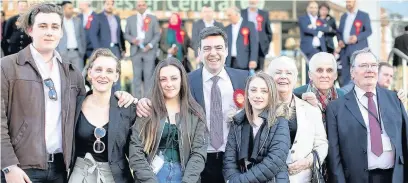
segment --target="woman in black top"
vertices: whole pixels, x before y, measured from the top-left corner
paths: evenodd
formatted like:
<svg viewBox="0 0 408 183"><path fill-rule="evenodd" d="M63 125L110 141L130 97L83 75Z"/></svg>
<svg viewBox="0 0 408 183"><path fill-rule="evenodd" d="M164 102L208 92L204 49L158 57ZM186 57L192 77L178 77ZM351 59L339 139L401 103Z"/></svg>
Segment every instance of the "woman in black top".
<svg viewBox="0 0 408 183"><path fill-rule="evenodd" d="M93 183L101 182L106 183L133 183L133 178L130 171L127 159L130 129L134 123L136 116L134 104L127 108L119 108L118 101L112 92L112 86L118 81L120 73L120 63L109 49L99 49L94 52L89 61L88 76L93 88L87 95L78 99L76 114L76 121L73 152L75 162L71 163L71 172L69 182L72 183L84 182Z"/></svg>
<svg viewBox="0 0 408 183"><path fill-rule="evenodd" d="M319 7L319 18L322 22L322 23L327 25L329 27L328 31L324 33L325 37L325 41L328 53L333 53L335 49L335 46L333 40L334 36L336 36L337 31L336 20L332 17L330 16L329 11L330 13L330 8L328 4L326 3L322 3Z"/></svg>

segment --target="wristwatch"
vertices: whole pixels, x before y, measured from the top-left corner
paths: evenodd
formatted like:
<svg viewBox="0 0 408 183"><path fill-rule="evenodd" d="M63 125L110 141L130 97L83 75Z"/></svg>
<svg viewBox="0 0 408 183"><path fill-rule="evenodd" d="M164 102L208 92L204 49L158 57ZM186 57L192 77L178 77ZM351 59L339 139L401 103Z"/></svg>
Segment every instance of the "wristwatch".
<svg viewBox="0 0 408 183"><path fill-rule="evenodd" d="M6 174L10 172L10 171L9 167L5 167L7 168L2 169L3 173Z"/></svg>

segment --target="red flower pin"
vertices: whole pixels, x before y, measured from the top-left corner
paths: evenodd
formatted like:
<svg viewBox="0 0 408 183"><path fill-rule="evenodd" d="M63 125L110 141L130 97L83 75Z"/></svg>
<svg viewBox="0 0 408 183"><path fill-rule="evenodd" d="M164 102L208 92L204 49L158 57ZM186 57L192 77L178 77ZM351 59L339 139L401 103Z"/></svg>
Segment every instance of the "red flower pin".
<svg viewBox="0 0 408 183"><path fill-rule="evenodd" d="M241 33L244 37L244 45L248 45L249 43L249 37L248 39L249 32L249 28L245 27L244 26L241 30Z"/></svg>
<svg viewBox="0 0 408 183"><path fill-rule="evenodd" d="M356 29L356 36L358 36L360 32L360 30L362 26L363 25L361 20L355 20L354 23L354 25Z"/></svg>
<svg viewBox="0 0 408 183"><path fill-rule="evenodd" d="M184 43L184 39L185 33L182 29L180 32L180 33L182 40L181 39L182 43Z"/></svg>
<svg viewBox="0 0 408 183"><path fill-rule="evenodd" d="M236 104L237 108L238 108L240 109L244 107L245 98L245 94L244 90L240 89L238 89L234 91L233 96L234 103Z"/></svg>
<svg viewBox="0 0 408 183"><path fill-rule="evenodd" d="M258 31L262 31L262 23L264 20L263 16L262 16L258 14L256 18L257 24L257 29Z"/></svg>
<svg viewBox="0 0 408 183"><path fill-rule="evenodd" d="M143 29L143 31L147 32L148 30L149 25L151 21L150 17L146 17L144 20Z"/></svg>
<svg viewBox="0 0 408 183"><path fill-rule="evenodd" d="M323 24L323 22L321 20L317 19L316 22L316 26L322 26Z"/></svg>

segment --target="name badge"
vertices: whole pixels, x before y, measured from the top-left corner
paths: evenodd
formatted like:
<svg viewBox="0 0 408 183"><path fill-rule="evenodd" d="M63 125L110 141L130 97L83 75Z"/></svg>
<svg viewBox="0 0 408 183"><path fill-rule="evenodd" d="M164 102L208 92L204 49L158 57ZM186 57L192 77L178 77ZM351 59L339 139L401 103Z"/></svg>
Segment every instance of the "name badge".
<svg viewBox="0 0 408 183"><path fill-rule="evenodd" d="M159 155L155 155L151 164L151 168L152 168L154 173L156 174L160 171L164 164L164 155L163 157L162 152L160 152Z"/></svg>

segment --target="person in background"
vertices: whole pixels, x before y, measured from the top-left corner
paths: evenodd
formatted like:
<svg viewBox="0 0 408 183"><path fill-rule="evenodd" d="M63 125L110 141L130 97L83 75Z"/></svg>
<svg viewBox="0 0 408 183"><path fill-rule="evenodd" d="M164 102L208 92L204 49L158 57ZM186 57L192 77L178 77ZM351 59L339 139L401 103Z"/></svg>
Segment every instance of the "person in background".
<svg viewBox="0 0 408 183"><path fill-rule="evenodd" d="M168 23L168 28L164 28L161 35L160 46L161 51L167 55L167 57L174 57L181 61L187 73L192 72L192 67L190 62L188 59L188 47L193 48L191 41L187 33L186 29L182 26L182 21L179 14L173 13L170 17Z"/></svg>
<svg viewBox="0 0 408 183"><path fill-rule="evenodd" d="M325 2L324 2L319 5L319 13L318 11L319 20L322 22L323 26L327 26L328 28L329 29L324 32L325 37L325 41L327 52L333 54L335 51L335 46L333 40L334 36L336 36L337 32L336 20L330 15L330 6Z"/></svg>
<svg viewBox="0 0 408 183"><path fill-rule="evenodd" d="M0 25L1 23L0 32L0 40L4 39L3 38L5 23L6 22L5 18L5 14L3 10L1 10ZM2 51L6 49L6 48L3 41L1 41L1 58L4 57L4 52Z"/></svg>
<svg viewBox="0 0 408 183"><path fill-rule="evenodd" d="M226 10L226 14L231 24L225 28L227 34L230 39L228 43L228 54L226 62L226 67L231 67L237 69L246 70L255 69L258 64L258 48L259 44L258 37L258 33L253 23L248 21L244 21L240 14L240 10L236 7L231 7Z"/></svg>
<svg viewBox="0 0 408 183"><path fill-rule="evenodd" d="M31 38L22 30L17 27L21 24L21 23L17 21L21 15L25 13L28 7L28 3L27 0L18 0L17 5L18 15L9 18L5 24L3 36L1 40L4 48L5 48L3 51L6 57L8 55L14 54L25 48L27 46L32 42Z"/></svg>
<svg viewBox="0 0 408 183"><path fill-rule="evenodd" d="M288 122L285 118L277 116L287 116L291 114L280 114L276 111L278 103L278 95L275 83L271 77L265 73L258 73L248 79L246 84L244 109L234 116L231 122L230 127L223 165L223 174L227 182L236 183L259 182L268 182L285 183L289 182L289 175L286 163L287 156L290 146L290 139Z"/></svg>
<svg viewBox="0 0 408 183"><path fill-rule="evenodd" d="M74 65L81 71L83 70L84 66L83 58L85 54L86 50L86 37L84 29L82 27L82 23L80 19L76 17L73 17L73 5L71 1L63 1L61 4L64 13L63 26L63 35L58 45L57 50L60 54L65 60L65 61L70 62Z"/></svg>
<svg viewBox="0 0 408 183"><path fill-rule="evenodd" d="M329 164L330 182L349 183L360 183L364 182L371 183L401 183L406 182L408 173L407 169L407 165L403 163L404 157L408 157L407 142L408 135L407 133L408 117L403 105L395 93L381 87L377 86L378 80L378 70L379 62L375 55L368 48L354 52L351 58L351 76L354 80L355 86L352 91L348 93L344 96L330 103L327 107L326 117L328 132L329 147L328 164Z"/></svg>
<svg viewBox="0 0 408 183"><path fill-rule="evenodd" d="M92 88L85 96L78 96L75 117L76 124L73 145L73 153L69 183L86 182L123 183L133 183L134 181L130 171L127 158L129 145L130 129L133 125L136 119L135 106L134 104L127 108L121 108L117 106L118 100L113 94L112 89L113 83L119 79L120 73L120 62L109 49L101 48L94 51L89 60L90 66L87 71Z"/></svg>
<svg viewBox="0 0 408 183"><path fill-rule="evenodd" d="M56 50L55 50L63 34L62 28L63 12L60 6L52 3L40 3L30 7L29 11L19 17L19 27L31 37L34 42L16 54L7 56L1 59L1 90L2 106L6 111L1 122L1 182L44 182L63 183L67 182L67 171L71 164L75 119L74 121L77 97L85 94L84 80L77 68L70 63L64 61ZM122 92L115 92L115 96L120 98L118 105L127 107L136 100L132 96Z"/></svg>
<svg viewBox="0 0 408 183"><path fill-rule="evenodd" d="M403 53L408 56L408 25L406 26L405 26L403 34L395 38L394 44L394 48L398 49L399 50ZM403 73L402 68L402 58L398 56L398 55L394 53L393 60L393 66L397 67L396 74L396 81L399 81L395 83L397 88L403 88L402 81L403 76L408 77L408 73ZM407 62L408 64L408 59Z"/></svg>
<svg viewBox="0 0 408 183"><path fill-rule="evenodd" d="M219 22L214 20L214 11L211 7L207 6L204 6L201 11L201 18L203 19L200 19L194 22L192 28L192 39L193 47L195 54L197 64L201 64L201 68L203 64L199 58L198 60L198 51L197 51L200 40L199 39L199 35L201 30L207 27L214 26L216 26L222 29L224 29L224 28L223 24Z"/></svg>
<svg viewBox="0 0 408 183"><path fill-rule="evenodd" d="M279 102L277 112L279 114L286 114L281 111L290 111L290 116L284 116L289 122L290 139L292 144L286 162L288 166L290 183L307 183L311 181L312 177L312 169L315 165L313 164L314 158L319 158L321 163L323 163L327 155L328 149L328 144L326 132L322 119L322 114L320 110L305 101L300 99L293 94L293 90L296 83L298 72L295 62L296 61L286 56L282 56L272 60L268 67L267 72L273 79L276 83L279 97L277 102Z"/></svg>
<svg viewBox="0 0 408 183"><path fill-rule="evenodd" d="M84 58L84 63L86 63L86 61L91 55L93 51L93 47L91 42L89 34L91 25L92 25L92 22L97 14L92 10L91 5L91 1L87 0L84 0L79 2L79 9L81 10L81 14L78 15L82 23L83 29L85 30L86 48L86 52Z"/></svg>
<svg viewBox="0 0 408 183"><path fill-rule="evenodd" d="M253 22L258 33L259 46L258 47L258 62L256 70L259 71L263 71L264 67L265 56L269 53L269 50L270 44L272 40L272 32L269 17L269 12L267 12L258 8L258 6L259 0L249 0L249 7L246 9L242 9L241 11L241 15L244 21L248 21Z"/></svg>
<svg viewBox="0 0 408 183"><path fill-rule="evenodd" d="M124 37L131 45L130 52L130 56L132 61L133 71L133 86L132 93L135 97L139 98L148 92L151 85L151 78L154 70L155 64L156 54L159 46L160 36L160 26L157 17L153 15L146 12L147 8L147 4L146 1L140 0L136 2L137 8L137 14L130 16L127 20ZM142 91L142 77L143 79L143 94Z"/></svg>
<svg viewBox="0 0 408 183"><path fill-rule="evenodd" d="M338 40L338 46L345 51L340 52L340 57L342 68L341 73L341 77L339 81L341 86L347 85L351 81L350 68L350 58L353 53L354 52L368 47L368 38L372 33L370 16L367 13L360 10L356 7L356 0L346 0L346 6L347 12L341 16L340 23L337 36Z"/></svg>
<svg viewBox="0 0 408 183"><path fill-rule="evenodd" d="M204 28L200 33L199 51L199 58L204 62L204 67L191 72L188 77L189 80L191 93L195 99L206 112L206 122L210 135L211 140L207 149L207 159L204 170L201 174L201 182L224 183L225 181L222 174L223 158L229 130L228 126L230 119L230 113L234 114L241 108L241 104L237 105L236 101L236 97L240 91L245 89L245 82L249 74L248 71L230 68L225 66L226 57L228 53L228 40L225 32L217 26ZM152 102L147 99L141 99L137 105L137 113L139 117L148 117L151 113Z"/></svg>
<svg viewBox="0 0 408 183"><path fill-rule="evenodd" d="M195 183L200 181L200 175L204 168L207 156L208 136L203 109L194 99L191 94L186 71L180 61L173 57L169 57L158 64L153 75L154 79L150 97L152 104L152 115L147 118L138 118L135 124L132 128L132 133L129 151L129 156L130 166L134 172L136 182L146 183L184 182ZM157 164L158 160L163 163Z"/></svg>

